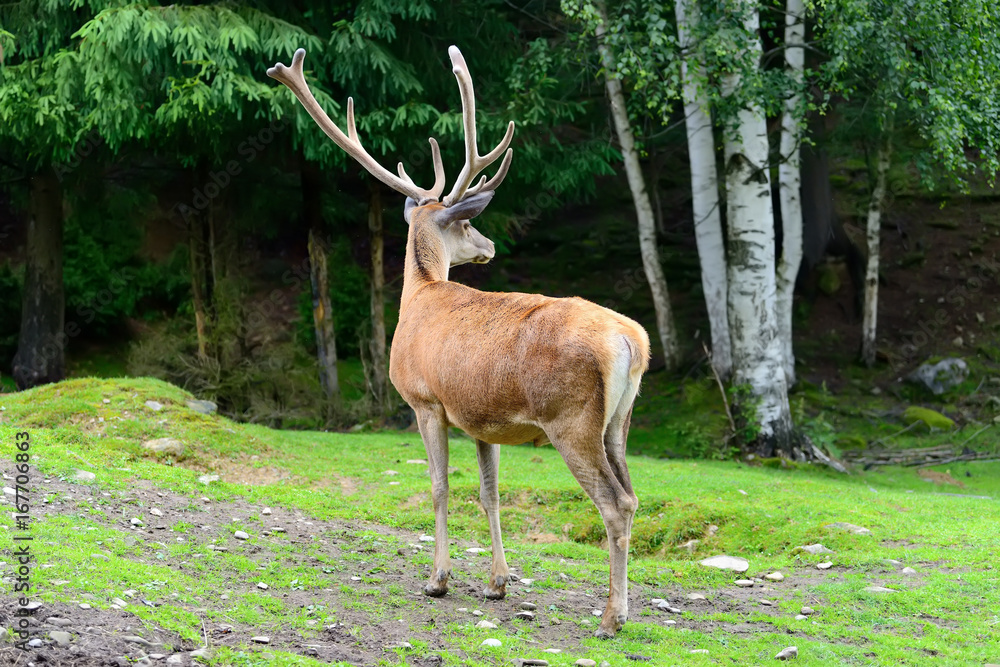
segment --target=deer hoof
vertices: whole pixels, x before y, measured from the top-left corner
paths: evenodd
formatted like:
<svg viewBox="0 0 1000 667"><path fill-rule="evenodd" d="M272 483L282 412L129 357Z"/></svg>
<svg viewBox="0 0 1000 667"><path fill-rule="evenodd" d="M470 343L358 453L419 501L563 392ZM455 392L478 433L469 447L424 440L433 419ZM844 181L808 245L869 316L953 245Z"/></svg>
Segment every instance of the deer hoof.
<svg viewBox="0 0 1000 667"><path fill-rule="evenodd" d="M614 638L617 632L616 630L612 630L606 629L603 625L595 631L594 636L599 639L609 639Z"/></svg>
<svg viewBox="0 0 1000 667"><path fill-rule="evenodd" d="M484 594L487 599L494 600L504 599L506 595L506 585L510 578L509 576L495 576L489 581L484 591Z"/></svg>
<svg viewBox="0 0 1000 667"><path fill-rule="evenodd" d="M423 589L424 594L431 597L442 597L447 593L448 589L447 584L443 584L436 582L432 582L425 585Z"/></svg>

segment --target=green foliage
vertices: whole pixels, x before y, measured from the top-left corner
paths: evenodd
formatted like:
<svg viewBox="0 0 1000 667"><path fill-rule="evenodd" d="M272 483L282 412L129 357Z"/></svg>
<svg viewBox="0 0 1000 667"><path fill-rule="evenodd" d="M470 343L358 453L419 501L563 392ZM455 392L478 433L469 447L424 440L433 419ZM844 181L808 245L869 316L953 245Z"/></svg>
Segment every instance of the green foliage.
<svg viewBox="0 0 1000 667"><path fill-rule="evenodd" d="M912 424L917 422L921 422L931 429L950 430L954 428L955 424L953 420L934 410L918 406L909 406L904 413L903 420L907 425Z"/></svg>

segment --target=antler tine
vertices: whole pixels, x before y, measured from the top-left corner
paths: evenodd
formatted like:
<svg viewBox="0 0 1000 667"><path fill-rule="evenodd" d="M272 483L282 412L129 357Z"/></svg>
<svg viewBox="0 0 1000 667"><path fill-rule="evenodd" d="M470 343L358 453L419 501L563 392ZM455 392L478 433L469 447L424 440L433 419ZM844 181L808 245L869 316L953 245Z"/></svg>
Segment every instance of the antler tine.
<svg viewBox="0 0 1000 667"><path fill-rule="evenodd" d="M494 162L508 148L513 136L514 122L510 122L502 140L495 148L484 156L478 155L475 109L475 98L472 80L464 57L456 46L450 46L449 53L453 66L453 71L458 82L462 101L466 154L466 163L459 175L451 191L443 200L444 206L449 206L469 195L481 191L487 184L482 182L470 190L470 186L480 172ZM509 164L509 157L505 157L504 164L498 172L499 180L496 176L488 182L495 187L501 182Z"/></svg>
<svg viewBox="0 0 1000 667"><path fill-rule="evenodd" d="M513 149L508 148L500 167L494 176L487 182L485 177L475 186L466 191L467 196L471 196L483 190L495 190L502 182L506 175L511 162Z"/></svg>
<svg viewBox="0 0 1000 667"><path fill-rule="evenodd" d="M306 52L300 48L294 53L291 66L278 63L267 70L267 75L287 86L294 94L323 132L373 176L391 188L419 202L438 198L443 187L439 187L436 180L434 189L428 190L417 187L409 177L401 178L396 176L382 166L366 152L357 135L354 114L353 99L348 97L347 114L348 135L344 134L329 117L316 100L304 78L303 63ZM435 164L436 175L439 171L440 156L438 152Z"/></svg>
<svg viewBox="0 0 1000 667"><path fill-rule="evenodd" d="M435 180L434 184L428 192L429 197L435 200L439 199L445 184L445 174L440 152L439 145L432 136L429 140L431 147L432 157L435 174ZM406 173L402 162L398 162L397 169L399 176L412 185L412 180Z"/></svg>

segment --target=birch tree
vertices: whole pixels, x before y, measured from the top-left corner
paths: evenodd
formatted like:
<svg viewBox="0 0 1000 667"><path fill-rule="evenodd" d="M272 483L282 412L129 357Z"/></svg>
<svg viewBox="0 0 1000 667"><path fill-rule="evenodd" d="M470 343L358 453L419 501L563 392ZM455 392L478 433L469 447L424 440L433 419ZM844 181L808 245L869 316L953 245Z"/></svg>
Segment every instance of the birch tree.
<svg viewBox="0 0 1000 667"><path fill-rule="evenodd" d="M733 384L750 390L734 392L738 411L755 432L749 444L762 457L792 454L793 434L784 369L782 344L776 314L775 238L769 172L769 150L766 119L759 102L741 88L742 70L757 71L761 56L758 7L753 0L734 0L726 7L742 25L743 31L735 30L731 33L741 40L734 55L736 66L722 79L722 94L727 97L740 96L735 116L726 130L724 146L727 201L728 241L729 319L733 351Z"/></svg>
<svg viewBox="0 0 1000 667"><path fill-rule="evenodd" d="M792 330L793 295L796 279L802 259L803 227L801 195L800 148L803 126L802 93L804 54L804 0L787 0L784 40L784 52L786 67L793 90L786 99L783 111L780 143L779 184L779 199L782 223L782 255L777 268L777 290L776 311L779 338L781 342L786 381L792 386L796 380Z"/></svg>
<svg viewBox="0 0 1000 667"><path fill-rule="evenodd" d="M696 243L700 260L702 284L710 326L713 366L721 378L728 378L732 370L732 355L727 309L727 274L717 178L716 155L709 98L704 88L707 84L705 67L700 55L692 49L692 29L700 19L697 0L675 0L678 40L681 52L680 68L691 177L692 203Z"/></svg>

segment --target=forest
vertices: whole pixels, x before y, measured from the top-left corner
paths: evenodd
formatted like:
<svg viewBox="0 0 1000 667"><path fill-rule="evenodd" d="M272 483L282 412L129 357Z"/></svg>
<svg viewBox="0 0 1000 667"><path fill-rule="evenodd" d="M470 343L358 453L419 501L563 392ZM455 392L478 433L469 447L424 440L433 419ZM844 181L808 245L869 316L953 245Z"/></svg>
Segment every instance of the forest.
<svg viewBox="0 0 1000 667"><path fill-rule="evenodd" d="M0 578L15 594L0 596L0 663L72 665L492 665L753 664L793 659L805 664L997 664L996 501L1000 494L1000 116L1000 6L980 0L370 0L159 3L151 0L16 0L0 4L0 435L3 479Z"/></svg>

